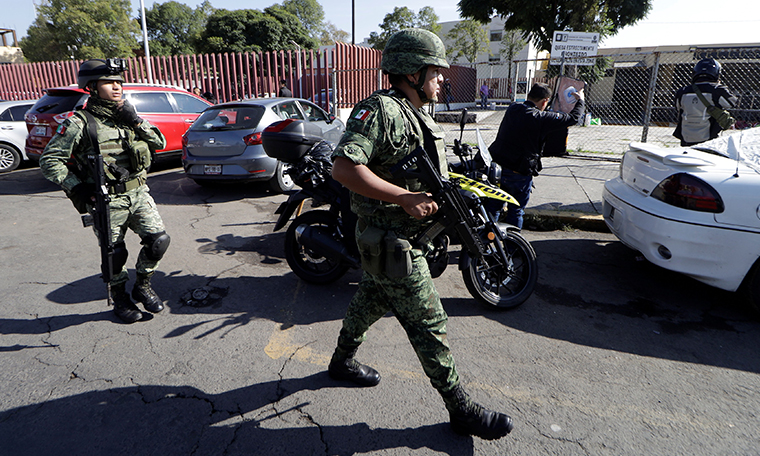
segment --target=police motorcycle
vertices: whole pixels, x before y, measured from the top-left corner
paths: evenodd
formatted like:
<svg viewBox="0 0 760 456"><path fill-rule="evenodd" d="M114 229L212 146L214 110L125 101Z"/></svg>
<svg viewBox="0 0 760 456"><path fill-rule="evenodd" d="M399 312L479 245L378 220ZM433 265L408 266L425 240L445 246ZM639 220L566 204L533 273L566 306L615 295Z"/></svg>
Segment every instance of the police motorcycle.
<svg viewBox="0 0 760 456"><path fill-rule="evenodd" d="M465 174L450 172L448 178L442 178L422 147L398 164L394 170L401 175L422 180L428 184L439 207L429 227L414 240L413 244L433 246L425 253L433 278L440 276L448 265L450 244L461 244L459 265L466 287L472 296L485 305L507 309L519 306L532 294L538 276L535 252L516 227L501 223L483 205L482 199L493 199L516 204L516 200L507 193L481 179L484 169L491 169L490 155L478 131L478 151L473 154L471 149L462 145L461 137L455 150L461 161L451 167ZM286 260L296 275L309 283L326 284L337 280L350 268L360 268L361 262L355 236L356 216L350 210L347 190L331 178L330 145L320 140L317 132L301 121L287 120L270 125L262 134L262 142L268 155L291 164L289 172L301 190L292 195L274 212L280 215L273 231L281 230L309 197L313 207L327 206L327 210L318 209L298 214L286 232L285 247ZM471 163L478 154L485 160ZM495 179L498 169L490 172Z"/></svg>

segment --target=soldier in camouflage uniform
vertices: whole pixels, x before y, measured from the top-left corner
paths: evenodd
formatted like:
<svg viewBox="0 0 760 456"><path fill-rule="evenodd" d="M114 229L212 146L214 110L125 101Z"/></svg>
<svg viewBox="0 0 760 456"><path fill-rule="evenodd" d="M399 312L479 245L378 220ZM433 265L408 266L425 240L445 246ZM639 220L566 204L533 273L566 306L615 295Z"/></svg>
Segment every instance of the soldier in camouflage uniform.
<svg viewBox="0 0 760 456"><path fill-rule="evenodd" d="M393 234L404 241L412 239L431 221L428 217L437 211L438 206L418 181L393 178L388 170L422 144L438 162L444 176L447 168L442 130L422 108L425 103L436 100L442 80L440 68L448 68L443 43L434 33L425 30L409 29L393 34L384 49L381 64L392 85L390 89L378 91L356 105L347 124L346 131L334 152L333 177L351 190L351 208L358 216L357 236L361 251L363 235L373 230ZM450 414L452 428L458 433L490 439L500 438L512 430L512 420L506 415L485 409L471 400L462 387L447 340L447 316L433 283L421 246L414 245L409 253L412 267L400 277L397 270L368 271L370 265L363 262L364 273L357 292L350 303L328 371L332 378L350 381L363 386L373 386L379 383L381 375L374 369L360 363L354 357L370 326L391 310L404 328L431 383L440 393Z"/></svg>
<svg viewBox="0 0 760 456"><path fill-rule="evenodd" d="M90 93L86 109L77 111L60 125L40 159L40 166L45 177L61 186L82 214L93 209L94 181L84 158L94 150L88 127L88 117L97 123L96 136L109 184L110 204L111 240L114 244L113 265L114 275L110 283L111 297L115 314L125 323L132 323L144 317L126 291L126 283L129 279L126 264L128 253L123 239L128 227L141 238L143 246L138 255L136 265L137 279L132 291L132 298L142 303L147 311L157 313L163 309L163 303L151 286L151 278L171 241L146 184L147 169L150 165L151 153L165 147L166 141L159 129L137 116L134 106L122 99L123 61L119 59L85 61L80 67L78 74L78 86Z"/></svg>

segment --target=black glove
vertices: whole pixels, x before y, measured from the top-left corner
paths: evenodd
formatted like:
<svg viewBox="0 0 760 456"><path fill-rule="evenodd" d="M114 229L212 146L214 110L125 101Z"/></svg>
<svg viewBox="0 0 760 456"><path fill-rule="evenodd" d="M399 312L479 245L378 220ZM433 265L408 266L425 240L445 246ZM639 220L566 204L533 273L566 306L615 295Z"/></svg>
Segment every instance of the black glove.
<svg viewBox="0 0 760 456"><path fill-rule="evenodd" d="M73 187L67 194L67 195L77 210L81 214L87 214L87 205L93 204L93 200L95 193L95 188L94 184L80 183Z"/></svg>
<svg viewBox="0 0 760 456"><path fill-rule="evenodd" d="M72 188L71 193L76 197L83 200L90 201L94 198L95 194L95 185L88 183L80 183Z"/></svg>
<svg viewBox="0 0 760 456"><path fill-rule="evenodd" d="M138 116L134 107L129 102L125 100L121 105L117 107L116 112L116 116L119 121L129 126L134 127L138 126L143 120Z"/></svg>

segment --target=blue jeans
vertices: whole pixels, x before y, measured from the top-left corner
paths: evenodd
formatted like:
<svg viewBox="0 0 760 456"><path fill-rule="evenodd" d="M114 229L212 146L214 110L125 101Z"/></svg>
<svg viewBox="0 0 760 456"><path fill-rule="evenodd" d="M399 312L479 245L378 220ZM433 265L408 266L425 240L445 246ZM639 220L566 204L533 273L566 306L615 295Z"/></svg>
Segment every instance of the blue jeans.
<svg viewBox="0 0 760 456"><path fill-rule="evenodd" d="M507 192L517 200L520 205L519 207L509 203L506 216L504 217L504 221L521 229L523 225L524 210L529 200L532 189L533 176L527 176L504 169L502 174L501 183L501 189Z"/></svg>

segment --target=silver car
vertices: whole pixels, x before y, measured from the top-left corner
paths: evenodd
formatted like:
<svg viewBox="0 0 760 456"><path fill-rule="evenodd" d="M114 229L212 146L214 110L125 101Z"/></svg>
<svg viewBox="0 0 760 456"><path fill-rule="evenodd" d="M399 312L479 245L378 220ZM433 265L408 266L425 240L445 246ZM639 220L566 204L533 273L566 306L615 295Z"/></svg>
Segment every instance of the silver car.
<svg viewBox="0 0 760 456"><path fill-rule="evenodd" d="M263 130L273 122L286 119L298 119L310 122L320 127L325 140L334 144L338 142L345 129L344 123L307 100L296 98L262 98L219 104L206 109L183 136L183 166L187 176L202 185L209 182L268 181L273 191L284 192L293 188L293 181L286 172L287 165L267 155L263 147L261 137Z"/></svg>
<svg viewBox="0 0 760 456"><path fill-rule="evenodd" d="M36 100L26 100L22 101L4 101L0 102L0 173L10 172L18 167L22 160L27 160L25 149L25 141L28 133L26 124L24 118L25 113L33 106Z"/></svg>

